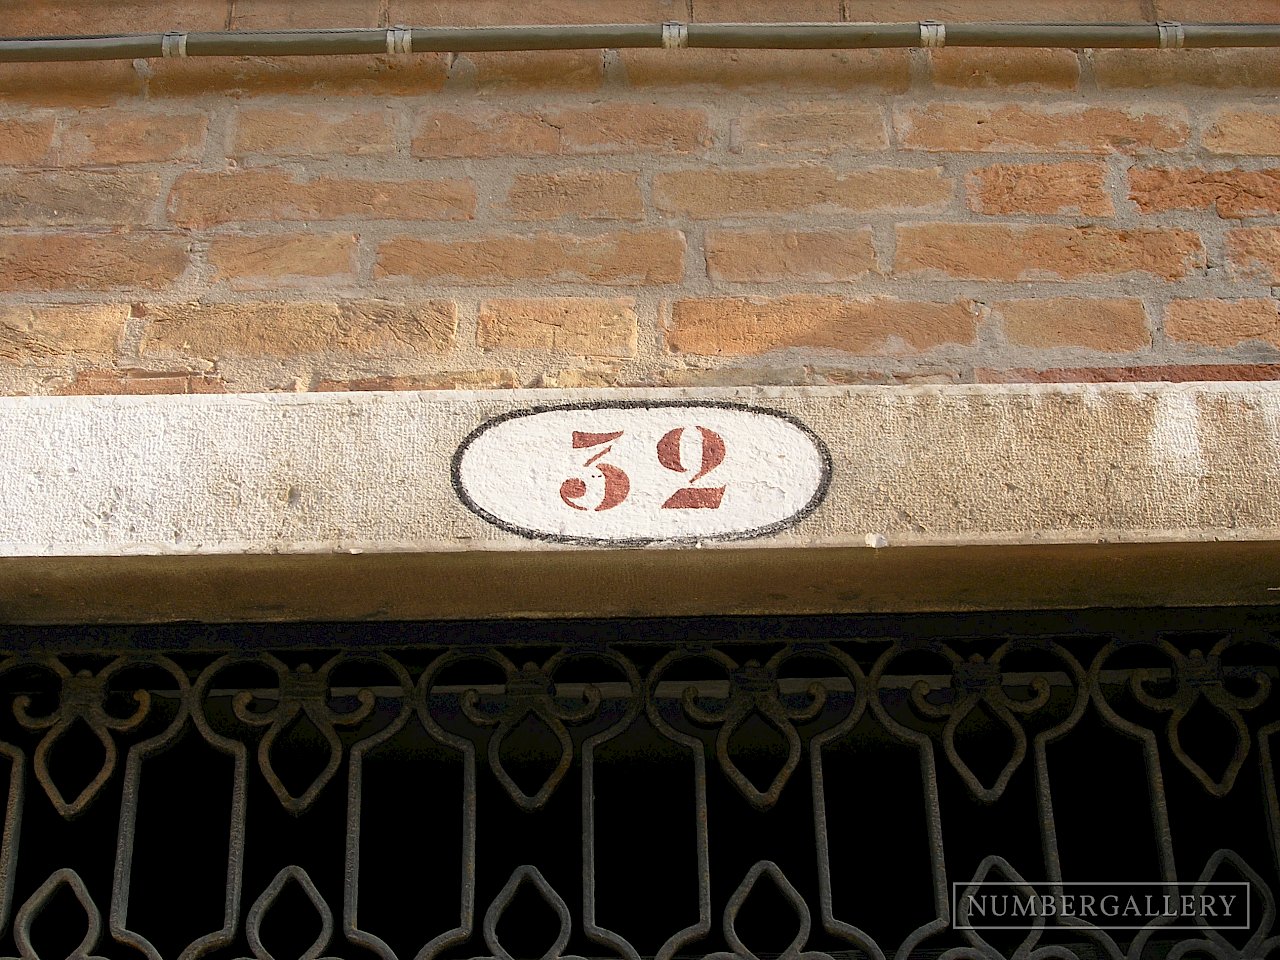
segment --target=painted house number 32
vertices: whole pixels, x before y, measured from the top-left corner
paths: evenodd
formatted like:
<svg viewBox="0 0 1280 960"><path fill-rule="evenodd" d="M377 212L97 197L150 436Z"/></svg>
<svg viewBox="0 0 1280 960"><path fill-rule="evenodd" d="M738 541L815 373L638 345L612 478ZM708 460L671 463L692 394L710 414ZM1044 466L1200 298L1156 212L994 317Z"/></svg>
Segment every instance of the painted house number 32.
<svg viewBox="0 0 1280 960"><path fill-rule="evenodd" d="M685 486L677 490L663 502L662 509L719 509L725 490L724 486L693 486L722 465L726 456L726 445L720 434L704 426L696 426L701 460L695 472L683 462L681 445L685 434L685 427L673 429L664 434L656 444L655 458L663 468L678 473L693 473ZM570 477L561 483L559 493L562 501L575 510L600 512L612 509L623 503L631 493L631 478L624 469L603 459L613 451L613 442L624 436L624 431L602 432L572 431L572 445L575 450L587 450L603 447L583 461L583 467L596 469L604 478L603 493L598 503L591 507L585 500L588 490L587 481L580 477Z"/></svg>

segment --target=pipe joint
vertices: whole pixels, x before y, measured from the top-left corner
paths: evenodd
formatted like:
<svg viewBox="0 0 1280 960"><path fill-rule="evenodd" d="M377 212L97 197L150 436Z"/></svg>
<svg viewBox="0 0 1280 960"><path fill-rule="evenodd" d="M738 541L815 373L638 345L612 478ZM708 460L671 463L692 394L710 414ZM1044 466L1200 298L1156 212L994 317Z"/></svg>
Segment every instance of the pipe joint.
<svg viewBox="0 0 1280 960"><path fill-rule="evenodd" d="M1183 49L1185 45L1185 31L1182 23L1175 21L1161 21L1157 24L1159 31L1159 49Z"/></svg>
<svg viewBox="0 0 1280 960"><path fill-rule="evenodd" d="M187 57L187 33L170 31L163 34L161 49L162 57L167 58L175 57L182 58Z"/></svg>
<svg viewBox="0 0 1280 960"><path fill-rule="evenodd" d="M937 21L920 21L920 46L929 49L936 49L944 47L946 43L946 25Z"/></svg>
<svg viewBox="0 0 1280 960"><path fill-rule="evenodd" d="M667 21L662 24L662 47L668 50L684 48L688 46L688 27L685 23L674 21Z"/></svg>
<svg viewBox="0 0 1280 960"><path fill-rule="evenodd" d="M408 54L412 52L412 30L402 25L398 25L387 30L386 43L387 53L392 55L401 54Z"/></svg>

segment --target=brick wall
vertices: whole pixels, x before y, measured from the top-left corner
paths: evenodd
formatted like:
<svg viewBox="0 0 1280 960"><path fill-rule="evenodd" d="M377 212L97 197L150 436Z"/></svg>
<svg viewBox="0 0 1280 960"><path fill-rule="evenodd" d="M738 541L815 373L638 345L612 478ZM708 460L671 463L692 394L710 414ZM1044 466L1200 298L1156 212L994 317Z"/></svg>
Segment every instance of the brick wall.
<svg viewBox="0 0 1280 960"><path fill-rule="evenodd" d="M0 393L83 393L630 385L815 384L1138 379L1275 379L1280 373L1280 52L1266 51L613 51L0 66ZM15 0L4 9L7 35L148 30L604 21L1014 19L1061 21L1063 4L1040 0L427 0ZM1083 20L1280 20L1280 0L1075 0L1064 15Z"/></svg>

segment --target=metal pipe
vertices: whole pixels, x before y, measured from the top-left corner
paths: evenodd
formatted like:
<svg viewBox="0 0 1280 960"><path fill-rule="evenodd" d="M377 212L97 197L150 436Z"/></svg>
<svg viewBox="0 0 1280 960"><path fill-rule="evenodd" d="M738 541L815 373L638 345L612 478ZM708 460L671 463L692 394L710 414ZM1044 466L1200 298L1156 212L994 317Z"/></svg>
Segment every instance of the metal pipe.
<svg viewBox="0 0 1280 960"><path fill-rule="evenodd" d="M778 23L724 24L694 23L427 28L180 32L106 36L0 38L0 62L37 62L130 59L169 56L204 57L253 56L313 56L399 52L461 52L674 47L736 49L838 49L934 47L1145 48L1280 47L1280 24L1159 24L927 23Z"/></svg>

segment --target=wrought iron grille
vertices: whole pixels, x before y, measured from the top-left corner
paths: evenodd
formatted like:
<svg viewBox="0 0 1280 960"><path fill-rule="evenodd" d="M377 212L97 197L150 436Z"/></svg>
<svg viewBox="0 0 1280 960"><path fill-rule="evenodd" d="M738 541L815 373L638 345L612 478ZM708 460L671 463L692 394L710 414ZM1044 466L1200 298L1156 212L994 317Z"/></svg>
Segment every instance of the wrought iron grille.
<svg viewBox="0 0 1280 960"><path fill-rule="evenodd" d="M644 957L725 960L876 958L1264 957L1280 949L1274 898L1280 866L1280 817L1272 749L1280 726L1280 618L1263 610L1059 615L544 624L249 627L11 631L0 670L0 782L9 781L0 849L0 955L18 957L496 958ZM1002 934L954 929L950 884L982 880L1247 880L1255 906L1249 931L1171 930L1160 921L1124 934L1079 921Z"/></svg>

